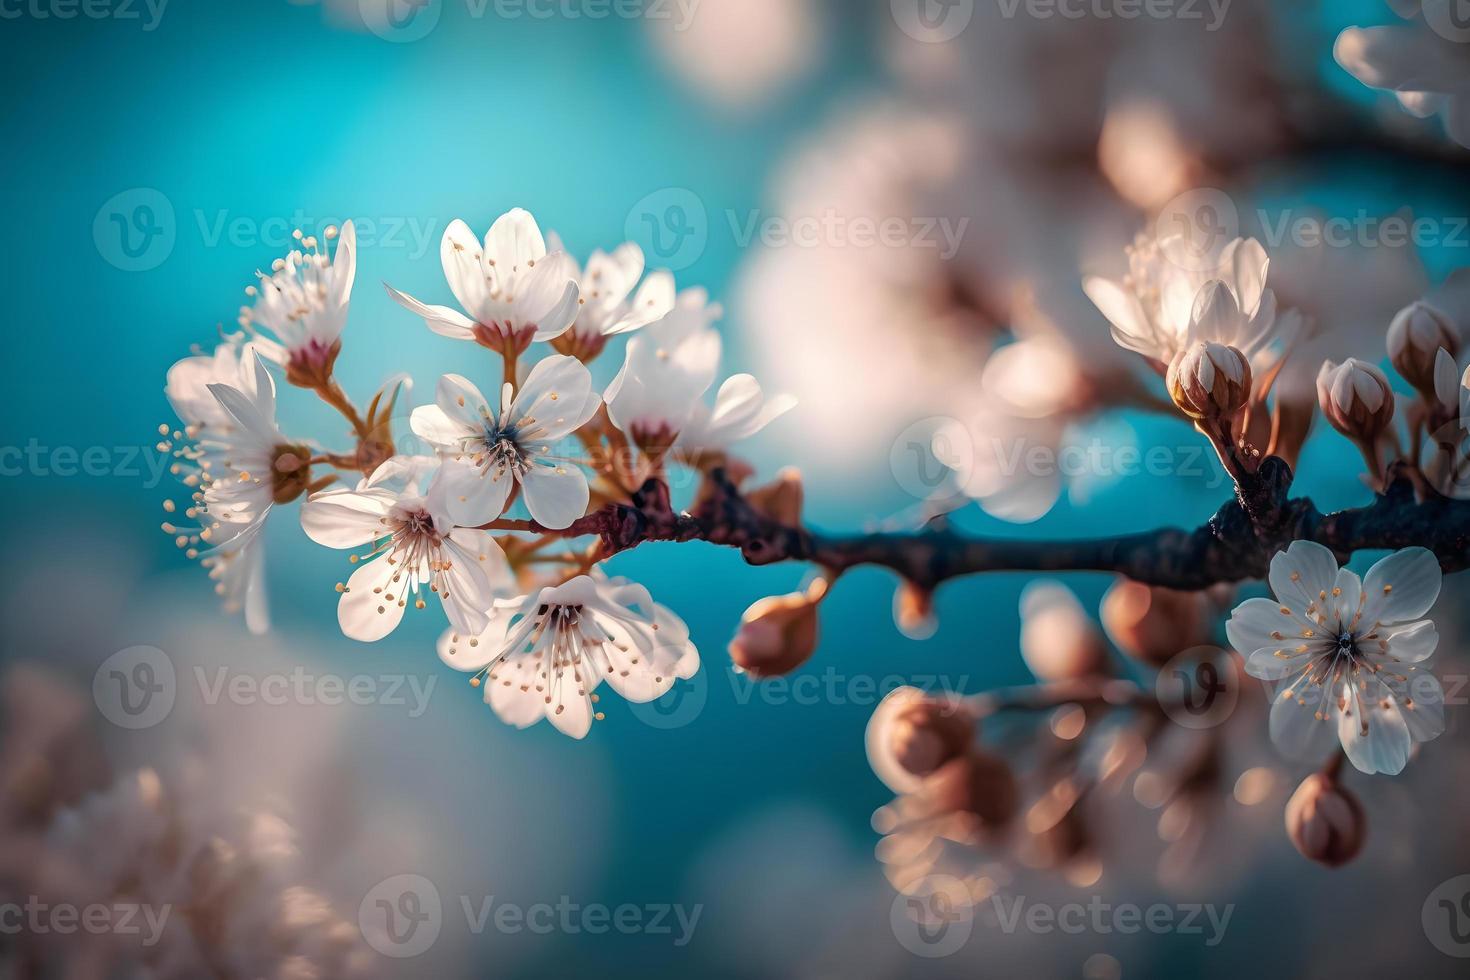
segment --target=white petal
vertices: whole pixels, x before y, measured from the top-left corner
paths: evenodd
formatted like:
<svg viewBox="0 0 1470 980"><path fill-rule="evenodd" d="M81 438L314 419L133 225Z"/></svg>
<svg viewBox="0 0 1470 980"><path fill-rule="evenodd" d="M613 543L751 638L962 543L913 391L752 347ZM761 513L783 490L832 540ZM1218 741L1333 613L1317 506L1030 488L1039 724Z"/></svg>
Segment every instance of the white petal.
<svg viewBox="0 0 1470 980"><path fill-rule="evenodd" d="M1368 691L1361 697L1350 694L1338 718L1338 732L1344 752L1356 768L1365 773L1395 775L1401 772L1406 765L1412 742L1407 725L1395 701L1386 696L1388 690L1374 680L1366 683Z"/></svg>
<svg viewBox="0 0 1470 980"><path fill-rule="evenodd" d="M1301 540L1293 542L1286 550L1275 555L1271 561L1269 579L1273 591L1280 602L1298 616L1304 616L1309 605L1321 603L1321 595L1334 589L1339 568L1335 555L1326 547L1314 542Z"/></svg>
<svg viewBox="0 0 1470 980"><path fill-rule="evenodd" d="M469 463L460 461L447 461L441 469L436 485L443 498L448 514L456 525L473 527L494 521L504 513L514 480L509 474L492 469L487 472Z"/></svg>
<svg viewBox="0 0 1470 980"><path fill-rule="evenodd" d="M1083 283L1085 293L1110 322L1115 340L1121 347L1158 359L1161 354L1159 340L1138 299L1133 293L1114 282L1098 277L1088 277Z"/></svg>
<svg viewBox="0 0 1470 980"><path fill-rule="evenodd" d="M525 209L515 208L495 221L485 239L485 253L487 260L493 261L497 267L507 270L518 267L523 269L546 255L545 240L534 218Z"/></svg>
<svg viewBox="0 0 1470 980"><path fill-rule="evenodd" d="M385 288L392 299L400 305L424 319L429 329L438 334L455 339L473 339L475 322L459 312L443 306L430 306L385 284Z"/></svg>
<svg viewBox="0 0 1470 980"><path fill-rule="evenodd" d="M522 483L526 506L537 523L549 529L564 529L585 514L590 498L589 486L585 475L578 466L570 464L560 464L551 466L537 465L522 476Z"/></svg>
<svg viewBox="0 0 1470 980"><path fill-rule="evenodd" d="M441 239L441 259L446 279L453 294L463 309L475 318L483 321L488 316L490 286L484 274L481 243L465 222L456 219L450 223Z"/></svg>
<svg viewBox="0 0 1470 980"><path fill-rule="evenodd" d="M489 409L493 418L494 408L476 386L466 378L453 374L442 375L436 386L435 405L447 416L461 425L467 433L483 431L484 412Z"/></svg>
<svg viewBox="0 0 1470 980"><path fill-rule="evenodd" d="M528 417L535 418L536 440L556 441L571 432L581 421L580 414L592 389L592 377L587 368L576 358L560 355L551 355L536 363L523 383L515 399L511 413L511 421L519 425Z"/></svg>
<svg viewBox="0 0 1470 980"><path fill-rule="evenodd" d="M348 220L342 225L333 261L333 273L332 277L333 293L328 299L329 306L339 309L349 303L351 291L355 282L356 268L356 240L355 225L353 221Z"/></svg>
<svg viewBox="0 0 1470 980"><path fill-rule="evenodd" d="M1435 624L1428 619L1396 627L1380 627L1375 632L1381 641L1387 645L1386 657L1403 664L1416 664L1428 659L1436 651L1439 639ZM1360 641L1369 651L1369 656L1373 655L1374 641Z"/></svg>
<svg viewBox="0 0 1470 980"><path fill-rule="evenodd" d="M501 655L508 631L516 611L514 607L497 605L491 608L487 627L478 634L463 634L451 626L444 631L437 642L436 648L441 660L448 666L461 672L476 673L488 666Z"/></svg>
<svg viewBox="0 0 1470 980"><path fill-rule="evenodd" d="M1333 716L1336 712L1328 684L1314 685L1303 679L1285 682L1278 686L1270 714L1269 728L1273 743L1289 758L1320 763L1339 739Z"/></svg>
<svg viewBox="0 0 1470 980"><path fill-rule="evenodd" d="M535 326L535 341L542 342L559 337L570 328L578 315L580 293L575 279L576 273L575 264L563 252L545 256L527 276L516 299L516 309L523 325Z"/></svg>
<svg viewBox="0 0 1470 980"><path fill-rule="evenodd" d="M1419 620L1426 615L1438 599L1442 585L1442 575L1437 557L1427 549L1415 547L1401 550L1377 562L1368 572L1363 586L1367 601L1364 613L1365 623L1398 623Z"/></svg>
<svg viewBox="0 0 1470 980"><path fill-rule="evenodd" d="M329 548L346 549L358 547L388 533L382 521L396 500L393 494L379 490L332 490L317 494L301 506L301 521L304 532L315 542Z"/></svg>
<svg viewBox="0 0 1470 980"><path fill-rule="evenodd" d="M339 624L347 637L364 642L375 642L389 635L402 620L406 604L404 597L394 592L392 578L398 568L388 562L386 554L364 564L350 578L339 602L338 614Z"/></svg>
<svg viewBox="0 0 1470 980"><path fill-rule="evenodd" d="M410 417L410 427L414 434L436 448L442 450L458 447L461 439L470 434L466 426L458 420L450 417L436 405L427 405L415 408Z"/></svg>

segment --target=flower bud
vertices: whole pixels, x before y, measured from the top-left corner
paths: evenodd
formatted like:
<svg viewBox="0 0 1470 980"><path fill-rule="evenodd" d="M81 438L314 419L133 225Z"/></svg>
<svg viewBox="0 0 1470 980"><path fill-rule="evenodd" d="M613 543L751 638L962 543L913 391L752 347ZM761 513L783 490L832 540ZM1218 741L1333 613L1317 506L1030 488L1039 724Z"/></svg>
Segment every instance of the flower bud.
<svg viewBox="0 0 1470 980"><path fill-rule="evenodd" d="M1435 388L1435 365L1439 350L1445 349L1452 359L1458 356L1460 337L1456 327L1447 314L1426 302L1417 301L1398 313L1391 323L1387 336L1388 354L1396 371L1427 398L1433 399Z"/></svg>
<svg viewBox="0 0 1470 980"><path fill-rule="evenodd" d="M786 675L803 665L814 653L818 639L818 606L827 593L828 582L818 578L807 591L763 599L750 606L728 648L732 660L739 669L759 679Z"/></svg>
<svg viewBox="0 0 1470 980"><path fill-rule="evenodd" d="M909 703L893 721L888 737L893 758L905 771L917 776L927 776L948 761L964 753L972 741L975 726L967 713L956 710L953 705L926 698Z"/></svg>
<svg viewBox="0 0 1470 980"><path fill-rule="evenodd" d="M934 613L934 598L932 590L904 581L895 592L894 603L894 620L900 631L907 637L914 640L926 640L932 637L938 629L938 620Z"/></svg>
<svg viewBox="0 0 1470 980"><path fill-rule="evenodd" d="M1042 581L1029 586L1022 595L1020 607L1022 620L1021 651L1027 666L1040 682L1054 682L1106 674L1107 648L1101 633L1071 591L1059 583Z"/></svg>
<svg viewBox="0 0 1470 980"><path fill-rule="evenodd" d="M1170 363L1166 377L1166 383L1173 402L1192 419L1201 420L1232 416L1245 407L1251 394L1252 376L1249 360L1237 349L1217 342L1200 341L1178 353Z"/></svg>
<svg viewBox="0 0 1470 980"><path fill-rule="evenodd" d="M1330 867L1339 867L1351 861L1360 853L1366 838L1366 817L1358 799L1327 774L1319 772L1307 777L1287 803L1285 813L1286 830L1294 845L1303 856Z"/></svg>
<svg viewBox="0 0 1470 980"><path fill-rule="evenodd" d="M920 798L932 815L963 813L973 815L984 827L995 828L1007 824L1017 812L1020 796L1016 779L1007 763L997 756L982 751L972 751L946 763L925 779L919 791Z"/></svg>
<svg viewBox="0 0 1470 980"><path fill-rule="evenodd" d="M866 730L865 741L870 764L877 776L894 792L902 794L916 791L925 778L968 751L975 735L976 721L973 713L963 702L956 699L930 696L917 688L901 686L885 697L875 710Z"/></svg>
<svg viewBox="0 0 1470 980"><path fill-rule="evenodd" d="M779 471L774 482L746 493L746 501L763 515L786 527L797 527L801 525L804 496L803 482L799 470L789 467Z"/></svg>
<svg viewBox="0 0 1470 980"><path fill-rule="evenodd" d="M1324 363L1317 380L1319 403L1328 422L1342 434L1362 444L1371 444L1392 425L1396 407L1395 397L1384 373L1374 366L1353 357L1339 365L1329 360Z"/></svg>
<svg viewBox="0 0 1470 980"><path fill-rule="evenodd" d="M1127 579L1120 579L1104 597L1101 608L1102 624L1112 642L1128 656L1155 667L1162 667L1178 653L1206 642L1209 601L1203 594L1153 587Z"/></svg>

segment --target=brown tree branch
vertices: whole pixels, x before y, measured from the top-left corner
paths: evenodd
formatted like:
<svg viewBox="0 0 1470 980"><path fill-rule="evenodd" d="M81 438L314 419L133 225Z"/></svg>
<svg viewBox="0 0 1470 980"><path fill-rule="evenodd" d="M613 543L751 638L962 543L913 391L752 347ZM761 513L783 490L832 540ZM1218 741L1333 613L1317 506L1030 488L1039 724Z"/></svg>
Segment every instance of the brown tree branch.
<svg viewBox="0 0 1470 980"><path fill-rule="evenodd" d="M837 573L859 565L885 566L921 588L932 589L952 578L987 572L1014 571L1054 572L1093 571L1117 573L1147 584L1194 591L1218 584L1265 578L1271 557L1299 538L1327 545L1343 561L1357 551L1422 546L1436 552L1446 573L1470 569L1470 502L1436 498L1419 502L1407 476L1397 473L1384 493L1368 506L1324 515L1308 498L1288 498L1292 472L1282 460L1268 458L1206 525L1194 530L1167 528L1107 538L1050 540L995 539L966 536L940 525L916 532L834 536L780 524L754 508L720 469L709 473L705 493L692 512L674 513L666 484L652 479L627 504L609 505L557 533L528 522L516 529L567 536L596 535L604 559L648 542L697 540L739 548L746 561L756 566L796 560L818 564Z"/></svg>

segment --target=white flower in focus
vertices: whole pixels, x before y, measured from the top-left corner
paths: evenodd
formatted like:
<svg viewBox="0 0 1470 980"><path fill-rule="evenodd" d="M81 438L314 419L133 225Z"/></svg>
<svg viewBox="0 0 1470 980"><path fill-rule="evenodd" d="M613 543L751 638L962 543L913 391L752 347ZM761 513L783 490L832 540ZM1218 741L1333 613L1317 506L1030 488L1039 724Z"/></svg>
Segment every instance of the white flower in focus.
<svg viewBox="0 0 1470 980"><path fill-rule="evenodd" d="M704 290L687 290L679 296L674 310L658 322L647 327L628 344L624 365L605 393L609 416L615 426L644 448L668 448L694 418L703 397L713 383L723 348L720 336L710 325L723 314L720 305L710 304Z"/></svg>
<svg viewBox="0 0 1470 980"><path fill-rule="evenodd" d="M1128 249L1129 273L1119 282L1092 276L1083 281L1085 292L1112 325L1114 339L1121 346L1149 358L1162 373L1176 355L1196 341L1211 341L1236 348L1251 360L1279 335L1274 294L1266 285L1270 257L1255 239L1234 239L1208 261L1200 261L1187 237L1173 236L1156 241L1142 236Z"/></svg>
<svg viewBox="0 0 1470 980"><path fill-rule="evenodd" d="M309 387L329 379L340 345L340 336L346 324L356 269L355 225L349 220L343 225L334 257L329 258L314 236L302 237L300 230L295 233L306 251L295 249L273 263L270 276L258 271L259 285L247 288L247 294L256 297L254 305L241 308L240 323L247 331L262 326L272 335L258 340L263 354L286 368L291 381ZM324 231L328 240L338 236L335 227Z"/></svg>
<svg viewBox="0 0 1470 980"><path fill-rule="evenodd" d="M510 384L503 387L499 406L492 407L476 386L459 375L443 375L437 387L436 404L415 409L411 422L413 430L446 457L436 485L444 494L449 516L459 525L474 526L495 520L504 512L513 486L520 485L533 519L549 529L563 529L584 515L590 497L587 478L578 465L554 454L555 444L586 424L599 410L602 398L592 390L591 372L573 356L553 355L536 363L517 393Z"/></svg>
<svg viewBox="0 0 1470 980"><path fill-rule="evenodd" d="M729 378L720 386L713 408L700 401L679 433L676 445L691 452L723 452L737 442L751 437L794 408L797 402L793 396L784 394L767 398L758 380L749 374L739 374Z"/></svg>
<svg viewBox="0 0 1470 980"><path fill-rule="evenodd" d="M569 330L552 342L559 352L589 361L601 353L610 337L637 330L664 317L673 310L676 299L675 281L670 271L658 270L643 278L645 259L641 247L629 241L610 253L595 250L575 279L581 296L577 319ZM561 251L560 243L553 234L551 244L552 251Z"/></svg>
<svg viewBox="0 0 1470 980"><path fill-rule="evenodd" d="M646 588L621 578L599 580L583 575L558 586L544 588L520 600L496 603L488 626L480 631L451 629L442 636L437 647L444 662L455 669L475 674L472 683L485 685L485 700L503 721L524 729L546 717L557 729L574 738L583 738L602 713L594 711L597 689L604 680L620 695L632 703L648 703L668 692L675 680L692 678L699 669L699 657L684 623L670 610L653 602Z"/></svg>
<svg viewBox="0 0 1470 980"><path fill-rule="evenodd" d="M1443 119L1449 136L1459 145L1470 147L1470 50L1465 43L1470 38L1454 0L1389 0L1396 13L1415 22L1406 26L1350 27L1337 37L1333 52L1337 63L1368 87L1393 92L1402 106L1413 115L1424 118L1437 114Z"/></svg>
<svg viewBox="0 0 1470 980"><path fill-rule="evenodd" d="M194 491L192 504L184 515L199 522L197 529L182 528L166 521L162 528L207 569L229 612L243 608L250 631L263 634L269 627L263 571L261 533L275 504L292 500L304 492L309 475L309 449L291 444L275 425L275 384L258 353L248 348L237 362L218 352L216 358L227 375L232 367L240 376L241 387L215 382L204 384L217 406L208 411L193 389L194 375L203 365L188 365L182 379L171 372L177 404L195 417L186 433L174 433L184 443L177 449L175 470Z"/></svg>
<svg viewBox="0 0 1470 980"><path fill-rule="evenodd" d="M319 492L302 506L302 525L309 538L327 547L347 550L371 544L366 554L351 556L360 565L344 586L340 584L339 622L346 636L365 642L379 641L398 626L410 601L421 610L426 604L418 593L425 585L440 598L450 622L460 631L473 634L485 628L497 588L505 579L505 558L497 541L486 531L455 527L438 492L421 493L420 487L435 461L425 458L394 457L355 488Z"/></svg>
<svg viewBox="0 0 1470 980"><path fill-rule="evenodd" d="M549 341L564 334L578 315L577 265L563 251L549 252L535 218L519 207L498 218L481 243L464 221L456 219L448 226L441 242L441 260L448 283L464 313L442 306L431 306L388 286L390 297L424 319L430 330L447 337L474 341L501 354L519 355L534 341Z"/></svg>
<svg viewBox="0 0 1470 980"><path fill-rule="evenodd" d="M1405 768L1413 743L1430 741L1444 731L1443 691L1436 677L1420 668L1435 650L1439 638L1433 622L1423 619L1439 596L1442 578L1437 558L1425 548L1404 549L1376 563L1364 578L1338 565L1332 551L1314 542L1298 541L1272 559L1269 578L1276 599L1254 598L1237 607L1226 626L1230 641L1246 660L1246 672L1262 680L1282 682L1270 714L1271 739L1291 758L1320 761L1339 741L1349 760L1362 772L1396 774Z"/></svg>

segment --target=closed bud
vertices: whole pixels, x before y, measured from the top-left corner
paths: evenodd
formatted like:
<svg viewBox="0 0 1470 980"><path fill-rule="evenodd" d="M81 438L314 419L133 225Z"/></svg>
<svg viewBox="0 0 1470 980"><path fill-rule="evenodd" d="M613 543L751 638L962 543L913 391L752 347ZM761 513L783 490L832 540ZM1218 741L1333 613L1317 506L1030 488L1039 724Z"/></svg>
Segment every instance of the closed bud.
<svg viewBox="0 0 1470 980"><path fill-rule="evenodd" d="M728 647L731 658L739 669L759 679L786 675L802 666L814 653L818 639L818 606L827 593L827 579L817 579L807 591L766 598L755 603L744 614L740 627Z"/></svg>
<svg viewBox="0 0 1470 980"><path fill-rule="evenodd" d="M938 622L934 612L933 591L905 581L897 589L894 600L894 616L896 625L906 637L916 640L930 639L938 629Z"/></svg>
<svg viewBox="0 0 1470 980"><path fill-rule="evenodd" d="M1393 423L1396 406L1395 397L1384 373L1374 366L1353 357L1339 365L1329 360L1324 363L1317 380L1319 403L1325 417L1336 430L1362 445L1372 445Z"/></svg>
<svg viewBox="0 0 1470 980"><path fill-rule="evenodd" d="M1217 342L1200 341L1178 353L1169 365L1165 382L1174 403L1191 418L1198 420L1216 419L1235 415L1245 407L1251 394L1252 376L1249 360L1237 349Z"/></svg>
<svg viewBox="0 0 1470 980"><path fill-rule="evenodd" d="M1020 606L1022 620L1021 651L1027 665L1037 679L1044 682L1065 681L1104 674L1107 666L1107 647L1101 632L1070 590L1058 583L1042 581L1029 586L1022 595Z"/></svg>
<svg viewBox="0 0 1470 980"><path fill-rule="evenodd" d="M975 817L983 827L997 828L1009 823L1019 808L1020 796L1017 781L1008 764L997 756L982 751L972 751L946 763L925 779L918 793L931 815L962 813Z"/></svg>
<svg viewBox="0 0 1470 980"><path fill-rule="evenodd" d="M1339 867L1353 860L1361 851L1366 839L1366 819L1362 806L1356 797L1325 773L1318 772L1307 777L1287 803L1285 813L1286 830L1294 845L1304 857L1330 867Z"/></svg>
<svg viewBox="0 0 1470 980"><path fill-rule="evenodd" d="M759 512L777 523L787 527L797 527L801 526L804 497L804 488L800 473L797 469L789 467L779 472L774 482L746 493L746 501Z"/></svg>
<svg viewBox="0 0 1470 980"><path fill-rule="evenodd" d="M1427 399L1433 399L1435 391L1435 368L1438 352L1442 349L1448 351L1450 358L1458 357L1460 340L1458 330L1447 314L1426 302L1417 301L1398 313L1391 323L1387 337L1388 353L1395 370Z"/></svg>
<svg viewBox="0 0 1470 980"><path fill-rule="evenodd" d="M959 699L931 696L914 687L900 687L887 695L875 710L866 730L865 741L870 764L877 776L894 792L902 794L916 791L924 780L949 762L967 753L975 736L976 720L973 712Z"/></svg>
<svg viewBox="0 0 1470 980"><path fill-rule="evenodd" d="M1106 593L1101 608L1101 621L1108 636L1117 647L1130 657L1155 667L1162 667L1179 652L1201 645L1208 640L1209 601L1203 594L1153 587L1122 578Z"/></svg>

